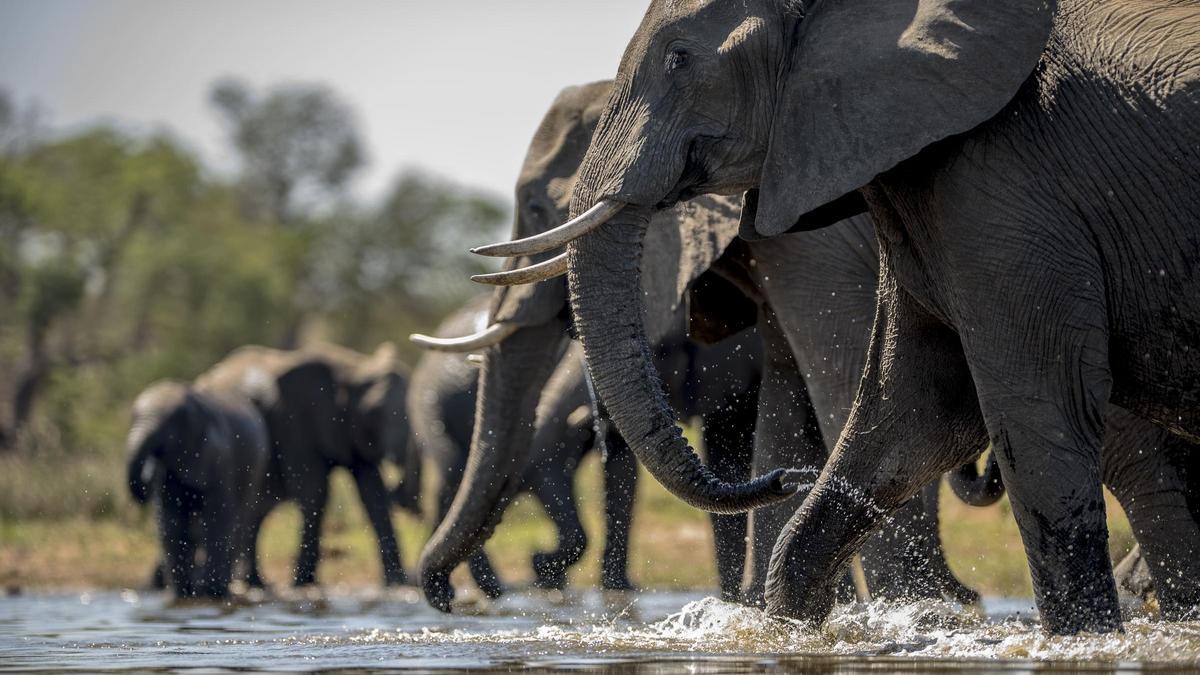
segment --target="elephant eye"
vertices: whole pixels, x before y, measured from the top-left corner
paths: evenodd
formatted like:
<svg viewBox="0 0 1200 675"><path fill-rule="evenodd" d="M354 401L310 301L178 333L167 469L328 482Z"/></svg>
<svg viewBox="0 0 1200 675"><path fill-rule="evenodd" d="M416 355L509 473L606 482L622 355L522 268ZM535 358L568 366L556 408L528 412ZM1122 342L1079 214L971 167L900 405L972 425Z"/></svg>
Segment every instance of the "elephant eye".
<svg viewBox="0 0 1200 675"><path fill-rule="evenodd" d="M527 207L530 217L540 224L547 222L548 214L546 210L540 203L534 202L530 202Z"/></svg>
<svg viewBox="0 0 1200 675"><path fill-rule="evenodd" d="M685 49L678 47L674 47L667 52L665 65L667 73L670 73L685 69L690 65L691 56Z"/></svg>

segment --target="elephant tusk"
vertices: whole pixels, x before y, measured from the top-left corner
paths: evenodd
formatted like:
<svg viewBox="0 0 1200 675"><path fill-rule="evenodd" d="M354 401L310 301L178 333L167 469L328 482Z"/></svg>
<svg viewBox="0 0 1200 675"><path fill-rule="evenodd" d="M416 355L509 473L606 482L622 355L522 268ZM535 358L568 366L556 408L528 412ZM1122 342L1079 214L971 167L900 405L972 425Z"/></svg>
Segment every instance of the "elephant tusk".
<svg viewBox="0 0 1200 675"><path fill-rule="evenodd" d="M519 330L519 326L503 322L490 325L485 329L472 335L454 338L440 338L417 334L413 334L409 336L410 341L423 348L435 351L458 353L467 353L493 346L499 343Z"/></svg>
<svg viewBox="0 0 1200 675"><path fill-rule="evenodd" d="M622 202L611 200L603 200L573 220L548 231L517 240L482 246L471 249L472 253L485 256L509 257L535 254L559 248L601 226L625 206Z"/></svg>
<svg viewBox="0 0 1200 675"><path fill-rule="evenodd" d="M473 275L470 280L483 284L508 286L532 283L549 279L566 274L568 265L568 254L564 253L543 262L509 271L487 274Z"/></svg>
<svg viewBox="0 0 1200 675"><path fill-rule="evenodd" d="M466 359L467 363L473 366L477 367L482 365L484 361L484 357L483 354L475 353L467 355Z"/></svg>

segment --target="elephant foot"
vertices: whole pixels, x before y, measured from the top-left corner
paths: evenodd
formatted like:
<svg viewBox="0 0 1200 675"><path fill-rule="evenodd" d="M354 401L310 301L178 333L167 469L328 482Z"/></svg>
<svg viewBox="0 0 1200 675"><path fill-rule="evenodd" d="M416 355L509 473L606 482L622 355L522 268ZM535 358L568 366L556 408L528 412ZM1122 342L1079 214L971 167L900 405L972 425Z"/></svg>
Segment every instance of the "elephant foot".
<svg viewBox="0 0 1200 675"><path fill-rule="evenodd" d="M948 583L942 588L943 595L950 600L958 603L964 606L973 606L981 603L982 598L981 594L961 583Z"/></svg>
<svg viewBox="0 0 1200 675"><path fill-rule="evenodd" d="M428 603L437 610L447 613L451 612L451 604L455 595L455 591L449 580L449 575L444 573L427 574L421 578L421 588Z"/></svg>
<svg viewBox="0 0 1200 675"><path fill-rule="evenodd" d="M293 586L297 588L304 588L314 586L317 584L315 574L297 574L293 581Z"/></svg>
<svg viewBox="0 0 1200 675"><path fill-rule="evenodd" d="M564 590L567 584L567 572L566 567L558 556L548 553L538 553L533 556L532 566L536 576L533 585L538 588L552 590Z"/></svg>
<svg viewBox="0 0 1200 675"><path fill-rule="evenodd" d="M408 580L407 575L403 569L391 569L385 571L385 576L384 583L385 587L394 587L408 585Z"/></svg>
<svg viewBox="0 0 1200 675"><path fill-rule="evenodd" d="M627 592L640 590L624 573L614 574L605 573L602 577L601 582L602 589L609 591L620 591Z"/></svg>
<svg viewBox="0 0 1200 675"><path fill-rule="evenodd" d="M248 588L255 589L265 589L267 585L260 575L258 571L254 571L246 575L245 582Z"/></svg>
<svg viewBox="0 0 1200 675"><path fill-rule="evenodd" d="M493 576L485 579L476 579L476 585L483 594L490 599L494 600L503 596L505 592L504 586L500 583L499 579Z"/></svg>
<svg viewBox="0 0 1200 675"><path fill-rule="evenodd" d="M153 591L160 591L167 589L167 583L163 566L161 564L157 564L151 574L147 584L147 589Z"/></svg>

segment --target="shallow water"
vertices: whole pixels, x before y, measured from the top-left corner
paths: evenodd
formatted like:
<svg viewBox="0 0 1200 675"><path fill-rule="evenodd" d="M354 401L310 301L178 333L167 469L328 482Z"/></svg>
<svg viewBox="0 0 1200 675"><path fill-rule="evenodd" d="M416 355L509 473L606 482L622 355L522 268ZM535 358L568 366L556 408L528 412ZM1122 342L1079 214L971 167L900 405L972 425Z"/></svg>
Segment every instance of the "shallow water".
<svg viewBox="0 0 1200 675"><path fill-rule="evenodd" d="M587 670L711 672L749 672L773 668L923 670L970 668L1005 672L1086 667L1100 672L1154 668L1168 664L1200 666L1200 623L1161 623L1134 618L1123 635L1047 638L1039 632L1032 608L1027 602L1002 600L985 601L984 612L933 602L898 605L871 603L839 607L823 630L814 631L768 619L759 611L688 593L603 594L583 591L565 595L521 591L490 604L464 607L454 615L443 615L428 607L413 590L378 595L344 594L276 599L229 608L199 604L171 604L161 596L125 592L18 596L0 599L0 671L132 669L289 670L364 668L426 670L525 666Z"/></svg>

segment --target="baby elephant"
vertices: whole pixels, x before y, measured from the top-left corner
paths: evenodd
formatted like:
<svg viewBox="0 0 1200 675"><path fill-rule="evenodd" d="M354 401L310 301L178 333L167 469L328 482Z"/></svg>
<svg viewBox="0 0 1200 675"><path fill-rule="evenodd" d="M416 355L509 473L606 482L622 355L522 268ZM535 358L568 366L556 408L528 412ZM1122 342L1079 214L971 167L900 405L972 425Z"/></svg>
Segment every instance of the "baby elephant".
<svg viewBox="0 0 1200 675"><path fill-rule="evenodd" d="M269 443L264 420L249 399L235 393L202 388L167 379L152 384L140 394L133 405L132 426L128 436L128 481L131 494L139 504L155 500L163 561L159 568L176 597L227 597L235 561L250 549L244 515L251 512L251 502L259 497L269 463ZM197 552L203 551L203 563L197 563Z"/></svg>

